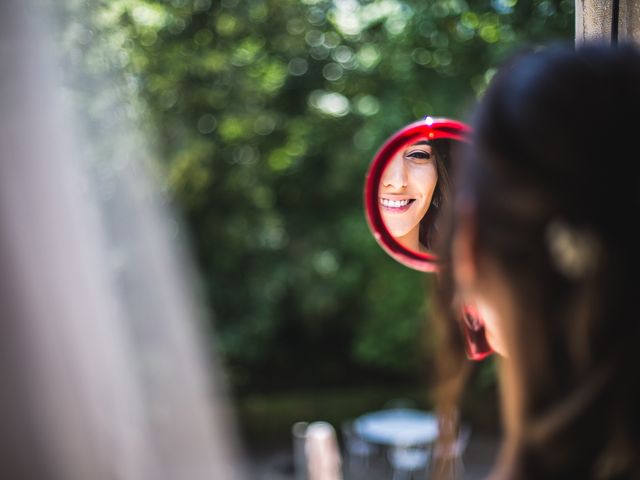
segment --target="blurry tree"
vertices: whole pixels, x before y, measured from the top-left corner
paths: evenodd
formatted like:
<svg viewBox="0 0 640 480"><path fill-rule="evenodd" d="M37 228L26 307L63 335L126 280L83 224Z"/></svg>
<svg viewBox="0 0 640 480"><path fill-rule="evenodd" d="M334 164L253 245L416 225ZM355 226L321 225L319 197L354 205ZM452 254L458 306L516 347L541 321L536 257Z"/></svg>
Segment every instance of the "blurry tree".
<svg viewBox="0 0 640 480"><path fill-rule="evenodd" d="M221 349L237 388L256 388L354 381L349 375L376 372L404 379L419 372L428 353L421 340L426 309L423 277L391 261L375 243L364 221L362 195L364 175L370 159L383 139L403 125L427 114L464 118L504 58L521 47L543 45L554 39L570 40L573 35L573 0L498 0L469 2L462 0L403 1L399 0L173 0L169 1L115 0L94 3L91 34L108 42L118 51L118 62L130 73L130 87L144 98L149 123L162 149L166 182L185 218L201 269L205 292L216 317L216 347Z"/></svg>

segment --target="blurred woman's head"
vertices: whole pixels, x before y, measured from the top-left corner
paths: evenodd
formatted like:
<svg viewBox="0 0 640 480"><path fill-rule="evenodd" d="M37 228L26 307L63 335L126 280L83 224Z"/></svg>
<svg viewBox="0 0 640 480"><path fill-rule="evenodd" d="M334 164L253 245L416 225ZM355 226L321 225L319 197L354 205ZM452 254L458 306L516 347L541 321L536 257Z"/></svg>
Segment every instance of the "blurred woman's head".
<svg viewBox="0 0 640 480"><path fill-rule="evenodd" d="M577 478L611 478L621 472L638 471L637 448L640 444L640 416L634 412L640 402L640 382L636 373L636 351L640 343L640 322L635 311L638 230L632 223L640 205L640 190L635 172L637 133L640 129L640 53L631 47L590 46L579 49L552 48L516 58L495 77L475 114L473 146L459 167L456 178L455 221L451 255L456 288L463 297L473 301L484 318L489 342L508 358L502 372L506 429L511 451L505 472L518 478L549 478L553 471L560 479L564 468Z"/></svg>

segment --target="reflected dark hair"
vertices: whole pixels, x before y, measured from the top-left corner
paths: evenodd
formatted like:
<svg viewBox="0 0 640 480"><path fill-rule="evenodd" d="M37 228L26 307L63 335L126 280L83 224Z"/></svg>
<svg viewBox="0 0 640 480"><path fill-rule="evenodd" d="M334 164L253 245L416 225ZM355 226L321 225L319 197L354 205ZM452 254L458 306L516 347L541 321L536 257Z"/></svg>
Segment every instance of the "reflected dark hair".
<svg viewBox="0 0 640 480"><path fill-rule="evenodd" d="M507 439L495 478L539 479L556 478L605 479L640 478L640 376L637 371L640 342L640 320L637 314L639 229L630 222L639 215L640 191L636 168L640 122L640 52L631 46L612 47L595 45L577 49L557 47L517 57L496 75L475 114L473 144L456 173L456 204L472 204L475 218L478 271L487 260L498 267L506 281L518 313L503 326L510 356L500 373L504 392L503 406ZM574 263L582 257L582 268L569 268L572 254Z"/></svg>
<svg viewBox="0 0 640 480"><path fill-rule="evenodd" d="M439 220L442 209L450 197L451 185L449 172L451 167L451 156L452 140L448 139L438 139L428 141L434 152L438 180L431 201L429 208L420 223L419 238L420 243L429 249L433 249L440 230Z"/></svg>

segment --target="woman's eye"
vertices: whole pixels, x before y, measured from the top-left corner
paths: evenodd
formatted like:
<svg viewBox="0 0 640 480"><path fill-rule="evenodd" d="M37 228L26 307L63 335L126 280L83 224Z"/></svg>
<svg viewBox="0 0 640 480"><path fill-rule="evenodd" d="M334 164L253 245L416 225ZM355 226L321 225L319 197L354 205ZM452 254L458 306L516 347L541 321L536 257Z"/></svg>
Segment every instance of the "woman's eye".
<svg viewBox="0 0 640 480"><path fill-rule="evenodd" d="M407 154L407 158L414 160L423 161L430 160L431 158L431 153L422 150L418 150L416 151L412 151Z"/></svg>

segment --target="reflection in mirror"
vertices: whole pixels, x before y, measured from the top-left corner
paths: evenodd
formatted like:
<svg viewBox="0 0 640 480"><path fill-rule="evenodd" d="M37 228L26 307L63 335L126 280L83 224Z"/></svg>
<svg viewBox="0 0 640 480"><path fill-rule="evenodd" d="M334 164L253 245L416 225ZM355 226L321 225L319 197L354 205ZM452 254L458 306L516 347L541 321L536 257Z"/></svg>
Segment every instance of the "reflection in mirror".
<svg viewBox="0 0 640 480"><path fill-rule="evenodd" d="M407 125L388 138L375 155L368 170L365 185L365 199L366 217L375 239L388 254L404 265L422 271L435 272L441 267L434 250L444 222L443 215L452 186L450 180L450 167L459 149L469 141L470 127L459 121L443 118L426 117L421 120Z"/></svg>
<svg viewBox="0 0 640 480"><path fill-rule="evenodd" d="M448 198L450 189L449 175L452 140L446 139L429 140L425 138L419 138L402 147L392 156L381 177L378 196L382 219L390 234L403 246L411 250L426 253L432 250L439 229L438 215Z"/></svg>

